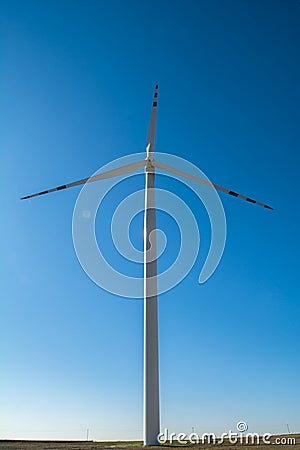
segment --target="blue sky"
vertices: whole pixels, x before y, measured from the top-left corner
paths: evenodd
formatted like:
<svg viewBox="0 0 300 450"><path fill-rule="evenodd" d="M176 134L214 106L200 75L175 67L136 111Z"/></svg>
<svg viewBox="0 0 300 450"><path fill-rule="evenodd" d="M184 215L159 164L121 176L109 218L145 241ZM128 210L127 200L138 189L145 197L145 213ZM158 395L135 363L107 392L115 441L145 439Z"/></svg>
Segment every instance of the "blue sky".
<svg viewBox="0 0 300 450"><path fill-rule="evenodd" d="M299 361L299 186L299 82L300 4L297 0L233 1L87 1L9 1L1 3L1 175L2 197L1 244L2 249L0 438L85 439L87 427L93 439L129 439L142 438L142 302L113 296L92 283L80 267L72 244L72 215L79 187L22 203L19 197L85 177L115 158L144 150L154 85L160 83L156 150L180 156L197 165L212 181L274 206L272 212L221 194L228 226L227 243L221 263L210 281L200 286L197 281L209 246L210 225L200 201L180 183L158 177L157 186L172 189L191 207L198 222L202 240L199 257L188 277L173 290L161 296L159 306L161 425L173 432L227 432L241 419L248 423L250 432L286 432L288 423L292 432L300 432ZM162 266L175 255L178 244L175 224L163 213L158 215L158 223L171 240ZM127 194L143 187L142 175L112 192L107 204L116 206ZM112 206L98 218L97 236L108 246ZM142 214L132 223L135 246L142 249ZM120 263L112 253L112 263Z"/></svg>

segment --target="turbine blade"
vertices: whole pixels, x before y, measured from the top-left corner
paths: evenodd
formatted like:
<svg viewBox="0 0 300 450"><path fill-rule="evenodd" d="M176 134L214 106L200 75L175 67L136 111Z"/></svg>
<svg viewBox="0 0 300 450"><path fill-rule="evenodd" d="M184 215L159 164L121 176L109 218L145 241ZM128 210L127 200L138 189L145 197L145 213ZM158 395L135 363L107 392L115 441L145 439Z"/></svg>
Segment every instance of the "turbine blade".
<svg viewBox="0 0 300 450"><path fill-rule="evenodd" d="M217 190L235 197L268 209L273 210L273 208L267 205L242 195L230 190L209 182L207 180L191 175L155 161L152 164L156 167L179 176L190 180L197 183L205 185L209 187L213 187Z"/></svg>
<svg viewBox="0 0 300 450"><path fill-rule="evenodd" d="M76 186L83 184L105 179L118 176L132 172L146 165L146 161L143 160L139 162L130 164L119 168L115 169L87 178L78 181L63 185L47 190L27 196L20 198L23 200L50 193L53 192L63 190L71 187Z"/></svg>
<svg viewBox="0 0 300 450"><path fill-rule="evenodd" d="M156 85L155 89L153 102L152 106L152 110L150 122L147 139L146 145L147 159L149 159L153 160L154 148L155 148L156 126L156 113L158 97L158 85Z"/></svg>

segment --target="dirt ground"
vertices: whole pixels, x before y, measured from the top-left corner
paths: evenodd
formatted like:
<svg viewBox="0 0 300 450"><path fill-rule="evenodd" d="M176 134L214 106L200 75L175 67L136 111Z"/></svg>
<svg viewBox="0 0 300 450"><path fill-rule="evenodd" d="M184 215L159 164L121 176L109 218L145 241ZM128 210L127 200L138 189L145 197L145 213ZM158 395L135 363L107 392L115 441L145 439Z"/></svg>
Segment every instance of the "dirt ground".
<svg viewBox="0 0 300 450"><path fill-rule="evenodd" d="M0 449L3 450L137 450L146 449L142 446L142 442L120 442L66 441L18 441L0 440ZM224 447L224 450L270 450L270 445L274 445L279 450L300 450L300 434L296 434L294 435L287 435L273 436L270 440L270 444L262 444L250 445L246 443L240 444L233 444L226 442L220 445L207 444L181 445L174 443L171 445L161 445L160 448L164 450L179 448L183 447L188 450L212 450L216 447L220 450ZM159 447L147 447L154 450ZM276 442L287 442L284 444L279 444Z"/></svg>

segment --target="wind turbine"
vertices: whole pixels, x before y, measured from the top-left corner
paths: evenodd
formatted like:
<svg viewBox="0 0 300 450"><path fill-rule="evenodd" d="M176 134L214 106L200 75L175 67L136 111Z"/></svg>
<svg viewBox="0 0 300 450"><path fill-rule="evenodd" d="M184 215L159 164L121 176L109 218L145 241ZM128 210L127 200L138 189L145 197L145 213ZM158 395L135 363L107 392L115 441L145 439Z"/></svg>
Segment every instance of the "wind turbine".
<svg viewBox="0 0 300 450"><path fill-rule="evenodd" d="M20 198L23 200L80 185L126 174L133 172L143 167L145 168L145 196L144 219L144 388L144 410L143 433L144 445L157 445L160 428L159 389L158 339L157 276L156 231L155 184L155 167L178 176L209 187L246 201L268 209L274 209L269 206L225 188L211 183L204 179L189 174L155 161L154 157L156 130L156 114L158 98L158 84L155 89L150 122L146 144L146 159L135 163L130 164L84 179Z"/></svg>

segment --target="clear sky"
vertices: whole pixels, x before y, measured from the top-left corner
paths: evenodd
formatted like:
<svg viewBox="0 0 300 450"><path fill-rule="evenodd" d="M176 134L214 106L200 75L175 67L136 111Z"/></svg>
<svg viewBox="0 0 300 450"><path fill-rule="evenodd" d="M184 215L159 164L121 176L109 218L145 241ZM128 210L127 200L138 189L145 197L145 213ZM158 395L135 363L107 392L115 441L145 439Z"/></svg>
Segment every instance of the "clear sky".
<svg viewBox="0 0 300 450"><path fill-rule="evenodd" d="M276 433L300 430L299 293L299 206L300 2L295 0L129 1L12 1L1 1L1 118L0 125L2 206L1 233L1 305L0 438L85 439L87 427L93 439L133 439L142 437L142 359L143 301L116 297L97 287L86 275L77 260L72 241L72 214L80 187L21 202L21 196L86 177L111 160L144 150L154 86L159 83L157 150L181 156L198 166L212 181L274 206L273 212L222 194L228 229L225 253L217 270L208 282L200 286L197 279L209 247L210 227L206 212L197 198L177 182L158 177L157 186L174 190L192 209L199 224L202 248L192 272L174 289L160 297L159 308L161 424L173 432L227 432L240 420L247 421L250 431ZM129 193L144 186L141 174L111 193L106 209L97 219L97 235L104 245L110 246L109 227L114 207ZM161 213L157 221L169 238L165 259L175 256L178 243L174 223ZM142 249L142 214L132 224L134 245ZM121 263L112 251L112 265Z"/></svg>

